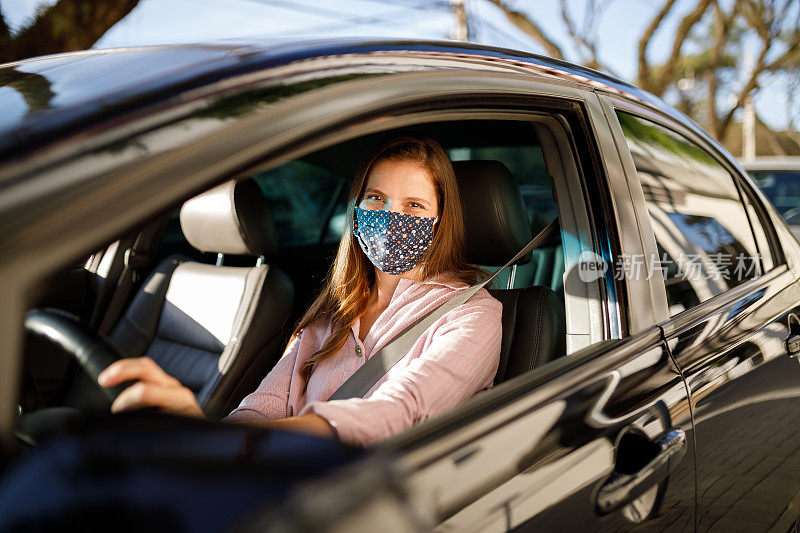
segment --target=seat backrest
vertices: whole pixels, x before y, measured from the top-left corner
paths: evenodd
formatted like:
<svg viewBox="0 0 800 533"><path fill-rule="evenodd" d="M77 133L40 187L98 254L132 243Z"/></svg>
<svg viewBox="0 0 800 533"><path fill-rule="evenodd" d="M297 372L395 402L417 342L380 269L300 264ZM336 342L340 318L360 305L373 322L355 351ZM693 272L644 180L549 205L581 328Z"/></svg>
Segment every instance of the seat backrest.
<svg viewBox="0 0 800 533"><path fill-rule="evenodd" d="M252 267L228 267L198 263L181 256L172 256L161 262L144 283L110 336L111 342L126 356L148 356L195 393L206 414L212 417L225 415L256 387L279 357L285 340L293 298L293 285L286 274L266 262ZM269 206L260 188L251 180L228 182L186 202L180 212L181 227L190 244L201 252L269 257L274 254L277 245Z"/></svg>
<svg viewBox="0 0 800 533"><path fill-rule="evenodd" d="M464 216L469 260L473 263L488 266L502 266L533 238L531 226L518 186L509 170L500 161L462 161L453 163L458 182ZM495 383L502 382L559 357L565 353L566 335L564 305L549 286L535 286L516 289L493 289L489 292L503 304L501 356ZM524 264L531 260L531 253L518 260L517 264Z"/></svg>
<svg viewBox="0 0 800 533"><path fill-rule="evenodd" d="M563 302L550 288L543 286L532 286L518 289L491 289L489 293L503 304L503 333L501 347L501 357L494 383L499 383L529 371L565 354L566 348L566 328Z"/></svg>

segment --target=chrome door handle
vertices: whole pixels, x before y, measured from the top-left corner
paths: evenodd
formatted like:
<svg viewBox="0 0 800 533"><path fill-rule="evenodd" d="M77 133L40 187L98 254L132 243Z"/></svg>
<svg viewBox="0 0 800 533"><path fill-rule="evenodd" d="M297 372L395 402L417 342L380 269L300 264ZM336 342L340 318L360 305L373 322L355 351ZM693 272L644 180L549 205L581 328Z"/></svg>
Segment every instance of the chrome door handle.
<svg viewBox="0 0 800 533"><path fill-rule="evenodd" d="M786 350L790 357L796 358L800 358L800 334L791 334L785 342Z"/></svg>
<svg viewBox="0 0 800 533"><path fill-rule="evenodd" d="M646 441L654 452L654 456L642 467L634 472L615 472L604 481L598 489L595 498L596 512L600 515L606 515L620 508L634 500L650 489L672 472L685 454L687 446L685 432L679 428L675 428L661 435L652 441ZM617 457L618 465L621 459Z"/></svg>
<svg viewBox="0 0 800 533"><path fill-rule="evenodd" d="M789 313L787 318L789 335L785 342L785 347L788 355L800 362L800 318L794 313Z"/></svg>

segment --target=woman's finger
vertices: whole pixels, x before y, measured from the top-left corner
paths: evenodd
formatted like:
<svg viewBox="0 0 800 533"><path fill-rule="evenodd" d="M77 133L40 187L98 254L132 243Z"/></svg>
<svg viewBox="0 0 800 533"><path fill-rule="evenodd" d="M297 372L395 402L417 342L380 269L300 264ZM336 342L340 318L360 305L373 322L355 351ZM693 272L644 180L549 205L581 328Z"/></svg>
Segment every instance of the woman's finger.
<svg viewBox="0 0 800 533"><path fill-rule="evenodd" d="M127 381L145 381L166 386L179 386L180 384L176 379L170 376L165 372L150 357L140 357L138 358L128 358L122 359L110 365L98 375L98 383L104 387L111 387Z"/></svg>
<svg viewBox="0 0 800 533"><path fill-rule="evenodd" d="M125 389L116 399L111 406L111 411L114 413L152 407L156 407L168 412L185 416L200 417L204 416L192 392L185 387L165 386L140 381Z"/></svg>

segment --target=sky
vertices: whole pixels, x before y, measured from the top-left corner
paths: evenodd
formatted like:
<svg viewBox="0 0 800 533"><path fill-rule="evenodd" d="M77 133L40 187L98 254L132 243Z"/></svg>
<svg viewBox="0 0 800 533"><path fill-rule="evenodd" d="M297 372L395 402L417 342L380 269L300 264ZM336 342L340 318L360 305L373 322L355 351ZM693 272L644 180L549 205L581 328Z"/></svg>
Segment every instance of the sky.
<svg viewBox="0 0 800 533"><path fill-rule="evenodd" d="M340 0L325 2L317 0L141 0L138 6L99 40L93 48L108 48L140 45L186 43L237 37L320 36L374 36L446 39L453 35L455 20L448 0ZM661 2L650 0L609 0L599 24L600 59L620 78L636 82L636 51L639 37ZM529 36L510 23L499 9L485 0L465 0L471 31L470 40L477 43L517 49L537 53L544 53L543 48ZM562 22L557 0L506 0L509 7L529 13L549 37L560 45L568 60L579 60ZM780 80L762 80L764 87L756 98L756 108L761 118L773 128L784 129L787 123L785 88ZM687 0L679 0L676 8L656 35L649 49L649 57L656 62L665 59L671 46L670 38L680 20L693 3ZM25 24L40 4L53 4L55 0L0 0L0 8L12 30ZM568 4L575 14L583 11L584 0L570 0Z"/></svg>

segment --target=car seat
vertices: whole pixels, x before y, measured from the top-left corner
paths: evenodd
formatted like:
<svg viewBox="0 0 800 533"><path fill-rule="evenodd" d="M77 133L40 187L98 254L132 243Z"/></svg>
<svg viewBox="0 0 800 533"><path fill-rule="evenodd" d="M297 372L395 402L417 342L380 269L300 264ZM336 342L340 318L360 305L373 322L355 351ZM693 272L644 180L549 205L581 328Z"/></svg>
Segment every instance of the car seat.
<svg viewBox="0 0 800 533"><path fill-rule="evenodd" d="M143 283L108 339L125 357L150 356L167 372L193 391L207 416L218 419L234 409L244 396L254 390L282 353L294 294L292 282L283 272L262 259L275 255L277 244L271 213L267 201L258 185L252 180L227 182L186 202L180 210L181 227L189 243L199 251L216 253L220 259L229 254L259 257L253 267L232 267L195 262L183 256L171 256L162 261ZM97 405L96 387L88 387L84 384L73 387L67 398L67 405L88 409Z"/></svg>
<svg viewBox="0 0 800 533"><path fill-rule="evenodd" d="M460 161L453 164L459 187L464 217L469 261L474 264L501 267L533 238L531 227L517 183L508 169L500 161ZM503 304L502 321L503 330L500 362L494 383L499 383L519 375L565 354L566 348L566 328L564 304L548 284L511 289L490 289L490 293ZM524 264L531 260L531 254L526 254L516 264Z"/></svg>

